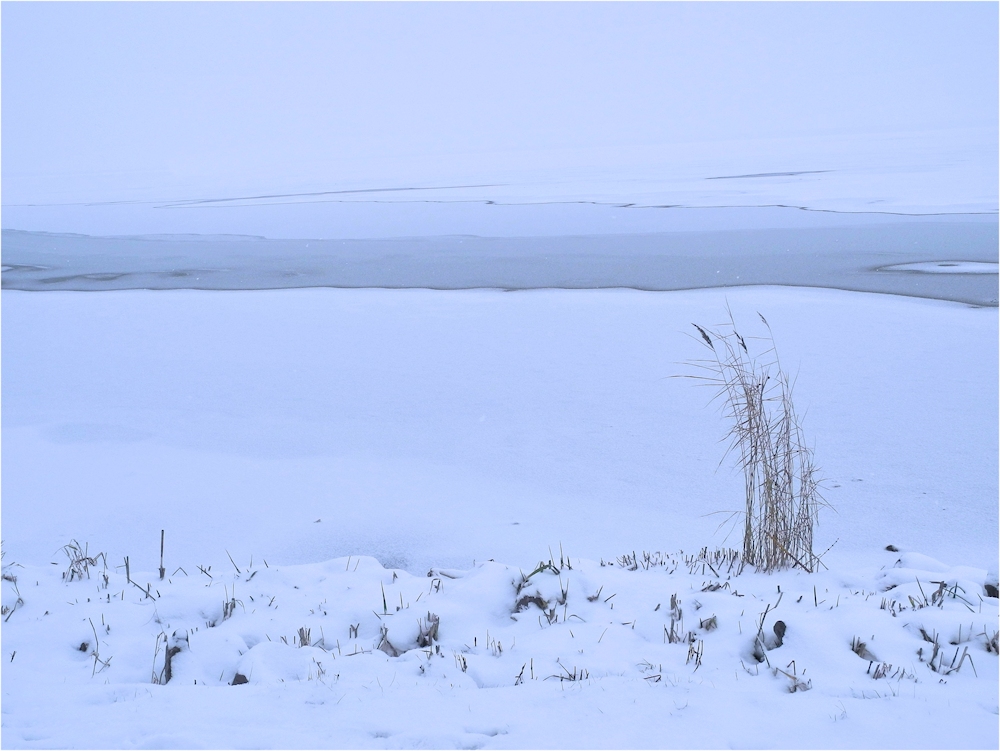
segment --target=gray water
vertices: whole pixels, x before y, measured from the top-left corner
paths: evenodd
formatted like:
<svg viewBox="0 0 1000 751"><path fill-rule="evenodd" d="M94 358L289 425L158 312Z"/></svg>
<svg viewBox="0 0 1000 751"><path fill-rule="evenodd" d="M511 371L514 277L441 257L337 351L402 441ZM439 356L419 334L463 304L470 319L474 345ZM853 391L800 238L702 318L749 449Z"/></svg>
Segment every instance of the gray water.
<svg viewBox="0 0 1000 751"><path fill-rule="evenodd" d="M180 235L109 237L2 230L2 288L33 291L56 290L190 289L227 290L323 287L353 288L516 289L557 288L579 289L624 287L645 290L673 290L750 285L791 285L898 294L988 306L998 306L997 274L931 274L883 269L896 264L935 261L998 261L998 225L996 221L953 221L899 221L882 225L673 232L639 234L504 238L460 236L348 240L280 240L243 236Z"/></svg>

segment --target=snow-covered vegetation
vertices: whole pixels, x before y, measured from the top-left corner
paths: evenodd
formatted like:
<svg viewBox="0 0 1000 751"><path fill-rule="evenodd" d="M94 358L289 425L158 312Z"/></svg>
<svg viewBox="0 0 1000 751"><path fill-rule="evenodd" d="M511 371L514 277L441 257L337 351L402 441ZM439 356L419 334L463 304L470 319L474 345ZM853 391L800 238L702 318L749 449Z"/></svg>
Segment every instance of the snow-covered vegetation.
<svg viewBox="0 0 1000 751"><path fill-rule="evenodd" d="M258 558L218 568L186 565L164 575L130 569L73 543L60 566L4 567L4 648L5 708L4 742L9 747L224 747L285 746L370 747L811 746L988 747L996 732L998 671L996 582L984 570L946 565L917 553L885 551L883 567L761 575L745 566L737 550L704 550L693 553L629 552L601 561L575 559L566 551L548 553L532 567L486 561L465 570L431 569L425 577L386 568L370 557L346 557L312 565L278 566Z"/></svg>

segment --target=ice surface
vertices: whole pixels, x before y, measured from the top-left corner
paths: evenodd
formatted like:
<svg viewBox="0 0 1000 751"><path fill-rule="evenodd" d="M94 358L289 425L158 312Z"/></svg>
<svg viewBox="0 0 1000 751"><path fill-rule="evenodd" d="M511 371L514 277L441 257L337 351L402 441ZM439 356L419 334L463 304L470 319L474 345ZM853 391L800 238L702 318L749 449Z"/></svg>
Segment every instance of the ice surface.
<svg viewBox="0 0 1000 751"><path fill-rule="evenodd" d="M942 270L985 268L996 258L998 240L996 219L914 217L868 222L840 217L838 221L772 228L674 231L658 233L516 238L462 236L356 240L271 240L251 237L181 236L96 237L4 230L3 288L28 290L189 289L265 289L311 287L419 287L450 289L485 287L511 289L624 287L655 290L770 284L829 287L937 298L983 305L997 305L997 277L978 274L929 275L885 272L908 269L932 257L950 265ZM795 224L787 210L770 213L775 224ZM720 223L741 218L718 209Z"/></svg>
<svg viewBox="0 0 1000 751"><path fill-rule="evenodd" d="M852 226L923 218L996 218L998 200L996 126L913 133L900 132L799 138L714 141L516 153L482 153L463 158L397 160L390 165L378 160L358 164L353 179L338 167L307 179L257 178L246 184L204 184L197 188L167 188L162 178L149 178L154 187L130 188L125 180L101 193L90 182L54 199L51 186L32 191L24 180L5 178L3 228L96 235L194 234L245 234L274 238L369 239L455 235L518 237L649 233L695 230ZM392 177L372 178L381 170Z"/></svg>
<svg viewBox="0 0 1000 751"><path fill-rule="evenodd" d="M928 261L924 262L899 264L882 267L880 271L908 271L935 274L997 274L1000 269L1000 264L993 262L969 261Z"/></svg>

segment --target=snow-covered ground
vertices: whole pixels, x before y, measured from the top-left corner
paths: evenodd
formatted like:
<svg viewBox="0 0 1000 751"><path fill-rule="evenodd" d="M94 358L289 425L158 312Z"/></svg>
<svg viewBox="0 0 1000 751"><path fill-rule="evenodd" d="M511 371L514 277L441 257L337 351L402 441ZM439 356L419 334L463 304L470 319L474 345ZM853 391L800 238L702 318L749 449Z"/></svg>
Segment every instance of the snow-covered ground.
<svg viewBox="0 0 1000 751"><path fill-rule="evenodd" d="M620 290L440 291L414 290L3 292L3 527L5 576L3 595L3 744L12 747L995 747L998 739L997 599L997 494L997 309L833 290L759 288L652 293ZM690 324L723 321L728 303L745 335L758 333L757 310L769 320L827 483L817 542L827 570L758 575L718 551L740 544L720 514L741 508L742 480L723 459L725 425L704 389L677 375L701 352ZM96 559L79 581L61 548L75 539ZM159 578L160 530L165 530L165 580Z"/></svg>
<svg viewBox="0 0 1000 751"><path fill-rule="evenodd" d="M486 561L464 570L432 570L427 577L384 568L374 558L340 558L321 564L280 567L257 558L221 568L173 570L163 582L152 572L105 570L103 558L89 566L89 578L69 582L68 565L10 569L23 602L4 626L4 744L8 747L260 748L721 747L991 748L997 734L997 600L984 598L982 569L949 567L920 554L883 553L883 566L769 576L745 572L727 555L622 555L607 561L561 560L559 551L521 567ZM14 606L15 594L4 592L4 605Z"/></svg>

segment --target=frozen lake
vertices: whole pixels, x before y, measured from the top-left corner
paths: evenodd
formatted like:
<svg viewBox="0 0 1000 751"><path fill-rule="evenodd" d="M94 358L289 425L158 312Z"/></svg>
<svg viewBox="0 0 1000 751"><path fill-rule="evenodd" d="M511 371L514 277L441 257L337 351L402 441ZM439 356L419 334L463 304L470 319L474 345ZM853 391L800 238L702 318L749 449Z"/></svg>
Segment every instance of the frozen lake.
<svg viewBox="0 0 1000 751"><path fill-rule="evenodd" d="M226 564L225 552L283 563L317 562L343 555L367 555L423 575L431 565L458 567L489 558L521 562L562 541L577 555L597 559L618 547L692 549L724 541L716 513L741 502L742 480L723 460L725 423L709 404L711 392L672 376L687 371L683 363L702 354L690 323L718 324L728 307L751 332L759 310L773 327L816 444L836 514L824 515L818 545L824 548L840 537L829 560L864 561L892 542L944 560L988 567L996 558L997 469L996 308L835 290L763 287L659 292L624 290L458 290L298 289L245 291L125 290L98 294L3 292L3 458L5 547L15 560L48 562L52 550L72 538L131 555L135 565L152 566L162 528L178 561Z"/></svg>
<svg viewBox="0 0 1000 751"><path fill-rule="evenodd" d="M998 4L979 3L4 3L2 218L2 731L3 748L998 748L998 416ZM743 353L727 407L702 376L725 351ZM746 540L740 517L759 518L738 459L750 461L749 489L781 516ZM761 545L788 556L776 571L756 554ZM726 453L728 430L754 436Z"/></svg>

